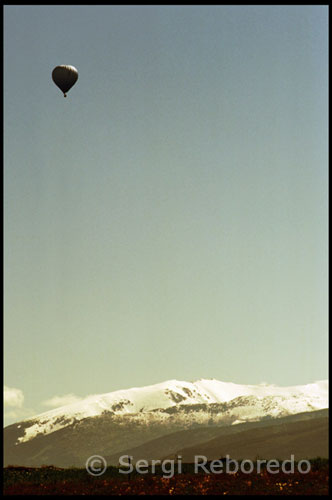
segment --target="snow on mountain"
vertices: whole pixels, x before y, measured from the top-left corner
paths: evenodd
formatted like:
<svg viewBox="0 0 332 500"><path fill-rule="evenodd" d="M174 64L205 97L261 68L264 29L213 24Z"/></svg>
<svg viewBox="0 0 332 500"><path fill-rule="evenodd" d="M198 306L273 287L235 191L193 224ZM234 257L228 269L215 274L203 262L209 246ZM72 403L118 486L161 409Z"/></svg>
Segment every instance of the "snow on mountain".
<svg viewBox="0 0 332 500"><path fill-rule="evenodd" d="M32 424L25 427L25 435L17 439L19 443L28 441L38 434L48 434L85 418L100 415L105 412L120 416L138 415L142 419L158 412L166 419L165 410L176 407L183 410L189 409L190 405L212 405L226 403L223 413L234 416L239 422L266 416L277 416L321 409L328 407L328 381L320 381L305 385L282 387L267 384L253 385L244 385L227 382L222 382L215 379L203 379L193 382L171 380L148 386L116 391L100 395L90 395L82 400L43 413L33 418L28 419L24 422Z"/></svg>

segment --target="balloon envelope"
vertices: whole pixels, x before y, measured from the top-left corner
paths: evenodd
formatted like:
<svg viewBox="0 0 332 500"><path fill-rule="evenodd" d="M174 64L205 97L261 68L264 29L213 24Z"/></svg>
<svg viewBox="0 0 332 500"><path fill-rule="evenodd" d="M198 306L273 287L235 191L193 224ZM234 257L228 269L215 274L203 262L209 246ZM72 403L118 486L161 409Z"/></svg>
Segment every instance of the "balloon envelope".
<svg viewBox="0 0 332 500"><path fill-rule="evenodd" d="M54 68L52 72L52 78L55 84L59 87L66 98L66 94L70 89L76 82L78 78L78 73L77 69L73 66L69 65L61 65Z"/></svg>

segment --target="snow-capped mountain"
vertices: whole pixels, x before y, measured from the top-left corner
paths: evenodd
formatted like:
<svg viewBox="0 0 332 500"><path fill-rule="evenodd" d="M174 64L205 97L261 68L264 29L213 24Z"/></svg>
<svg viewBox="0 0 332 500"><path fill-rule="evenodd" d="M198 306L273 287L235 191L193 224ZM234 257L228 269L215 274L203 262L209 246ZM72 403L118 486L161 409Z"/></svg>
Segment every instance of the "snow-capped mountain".
<svg viewBox="0 0 332 500"><path fill-rule="evenodd" d="M315 439L324 444L325 439L321 421L327 429L328 381L319 381L311 384L288 387L279 387L267 384L253 385L244 385L210 379L204 379L193 382L172 380L149 386L117 391L105 394L89 396L75 403L60 407L4 428L4 465L23 465L27 466L56 465L62 467L84 467L88 457L95 454L105 456L115 465L125 450L139 449L143 457L148 456L152 448L155 459L161 457L163 453L175 453L180 445L178 438L180 435L182 446L213 437L223 430L229 437L245 427L269 426L290 419L297 421L308 420L308 430L316 432ZM298 436L298 443L303 442L303 433ZM288 435L284 435L284 442L288 441Z"/></svg>
<svg viewBox="0 0 332 500"><path fill-rule="evenodd" d="M213 379L202 379L194 382L171 380L148 386L117 391L100 395L91 395L80 401L45 412L31 419L24 421L25 434L18 438L19 444L28 441L40 434L49 434L84 419L105 414L113 414L117 421L121 416L137 420L164 420L174 415L174 408L179 418L184 422L195 421L200 424L210 419L212 413L216 424L225 421L235 423L260 419L267 416L275 417L328 408L328 381L319 381L311 384L287 387L281 387L266 384L254 385L245 385L223 382Z"/></svg>

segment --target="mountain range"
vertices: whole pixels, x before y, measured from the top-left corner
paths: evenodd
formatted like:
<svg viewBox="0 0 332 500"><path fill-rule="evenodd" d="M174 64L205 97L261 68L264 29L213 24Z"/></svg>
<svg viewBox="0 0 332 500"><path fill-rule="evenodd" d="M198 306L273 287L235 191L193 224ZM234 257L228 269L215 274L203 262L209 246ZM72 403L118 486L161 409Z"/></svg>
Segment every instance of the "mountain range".
<svg viewBox="0 0 332 500"><path fill-rule="evenodd" d="M250 458L252 454L263 456L279 453L278 458L282 458L287 443L293 445L293 454L305 458L312 456L327 456L328 394L328 381L320 381L304 385L281 387L267 384L244 385L210 379L202 379L194 382L172 380L148 386L115 391L105 394L89 396L77 402L48 411L29 419L7 426L4 430L4 465L20 465L29 466L52 465L63 467L84 467L88 457L95 454L104 456L110 466L118 464L120 456L130 454L133 458L160 459L178 454L190 461L196 452L210 457L228 453L234 457Z"/></svg>

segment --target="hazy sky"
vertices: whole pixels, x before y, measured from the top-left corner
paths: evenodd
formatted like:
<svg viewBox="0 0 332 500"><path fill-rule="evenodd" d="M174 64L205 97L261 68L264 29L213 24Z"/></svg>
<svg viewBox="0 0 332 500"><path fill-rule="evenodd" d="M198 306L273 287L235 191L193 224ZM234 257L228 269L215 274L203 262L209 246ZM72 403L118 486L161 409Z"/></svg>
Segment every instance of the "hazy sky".
<svg viewBox="0 0 332 500"><path fill-rule="evenodd" d="M44 401L70 394L79 396L156 383L169 379L190 380L210 378L247 384L266 382L281 385L303 384L327 378L328 140L328 6L70 6L4 6L4 154L5 384L9 387L7 423L50 409ZM52 81L50 72L59 64L75 65L80 77L65 99Z"/></svg>

